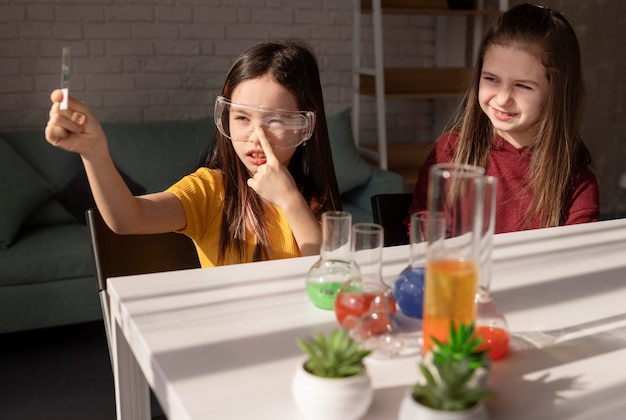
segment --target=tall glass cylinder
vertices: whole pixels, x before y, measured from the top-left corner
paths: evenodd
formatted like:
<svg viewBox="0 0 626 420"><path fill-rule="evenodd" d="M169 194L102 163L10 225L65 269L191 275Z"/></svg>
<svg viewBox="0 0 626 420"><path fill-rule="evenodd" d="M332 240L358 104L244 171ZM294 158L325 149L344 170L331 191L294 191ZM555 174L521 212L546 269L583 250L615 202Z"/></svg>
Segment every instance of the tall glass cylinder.
<svg viewBox="0 0 626 420"><path fill-rule="evenodd" d="M350 213L341 211L328 211L323 213L321 218L322 238L322 244L320 250L320 259L311 267L306 276L306 292L313 304L319 308L332 310L337 292L343 283L351 279L353 272L353 267L351 263L351 235L352 217Z"/></svg>
<svg viewBox="0 0 626 420"><path fill-rule="evenodd" d="M480 241L483 218L483 183L484 169L472 165L454 164L437 164L430 168L429 177L428 208L429 216L428 248L427 253L423 322L423 355L433 347L433 337L442 342L447 342L451 323L458 327L459 323L468 324L475 321L476 315L475 296L478 282ZM445 231L438 230L436 220L441 214L445 220Z"/></svg>

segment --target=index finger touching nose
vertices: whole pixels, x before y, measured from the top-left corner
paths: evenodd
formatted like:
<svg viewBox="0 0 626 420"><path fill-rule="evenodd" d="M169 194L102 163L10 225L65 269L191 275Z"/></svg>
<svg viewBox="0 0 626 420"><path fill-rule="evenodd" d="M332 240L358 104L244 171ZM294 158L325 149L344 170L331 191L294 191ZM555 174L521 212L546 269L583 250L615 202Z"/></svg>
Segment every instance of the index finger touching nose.
<svg viewBox="0 0 626 420"><path fill-rule="evenodd" d="M268 162L277 160L270 143L265 134L265 133L261 127L256 127L255 129L257 136L259 139L263 150L266 156Z"/></svg>

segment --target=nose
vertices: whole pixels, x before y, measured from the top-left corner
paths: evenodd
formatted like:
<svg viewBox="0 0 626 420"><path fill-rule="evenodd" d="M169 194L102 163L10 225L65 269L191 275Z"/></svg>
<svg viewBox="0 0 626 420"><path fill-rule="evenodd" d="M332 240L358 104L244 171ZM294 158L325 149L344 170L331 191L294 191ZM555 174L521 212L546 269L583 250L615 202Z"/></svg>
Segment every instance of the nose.
<svg viewBox="0 0 626 420"><path fill-rule="evenodd" d="M256 143L260 143L260 139L258 138L257 129L260 126L256 125L251 129L251 130L249 134L248 135L248 141L251 142Z"/></svg>
<svg viewBox="0 0 626 420"><path fill-rule="evenodd" d="M507 86L502 86L498 91L495 97L496 103L501 106L507 104L511 99L511 94L512 88Z"/></svg>

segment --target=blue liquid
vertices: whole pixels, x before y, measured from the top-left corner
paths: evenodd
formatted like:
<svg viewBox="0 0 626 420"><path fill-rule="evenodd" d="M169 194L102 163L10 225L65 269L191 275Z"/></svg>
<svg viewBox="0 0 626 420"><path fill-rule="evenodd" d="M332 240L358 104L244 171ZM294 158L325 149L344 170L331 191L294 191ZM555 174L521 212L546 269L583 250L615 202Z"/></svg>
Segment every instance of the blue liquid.
<svg viewBox="0 0 626 420"><path fill-rule="evenodd" d="M422 319L423 309L424 285L424 267L413 267L409 266L400 273L395 283L393 294L400 309L406 316Z"/></svg>

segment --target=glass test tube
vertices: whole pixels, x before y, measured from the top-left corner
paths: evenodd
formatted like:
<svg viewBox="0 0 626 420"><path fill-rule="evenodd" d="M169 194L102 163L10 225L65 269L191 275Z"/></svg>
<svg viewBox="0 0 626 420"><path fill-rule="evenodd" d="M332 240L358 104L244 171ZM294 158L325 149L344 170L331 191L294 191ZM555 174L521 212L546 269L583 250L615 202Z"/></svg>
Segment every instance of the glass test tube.
<svg viewBox="0 0 626 420"><path fill-rule="evenodd" d="M62 52L61 82L61 89L63 93L63 98L60 107L61 110L65 110L68 108L69 86L70 64L70 47L63 47Z"/></svg>

